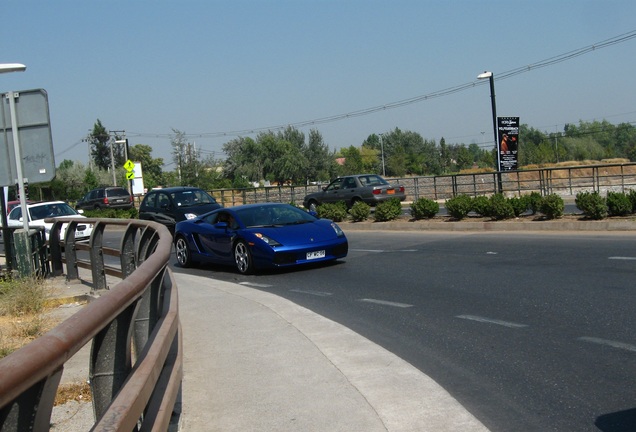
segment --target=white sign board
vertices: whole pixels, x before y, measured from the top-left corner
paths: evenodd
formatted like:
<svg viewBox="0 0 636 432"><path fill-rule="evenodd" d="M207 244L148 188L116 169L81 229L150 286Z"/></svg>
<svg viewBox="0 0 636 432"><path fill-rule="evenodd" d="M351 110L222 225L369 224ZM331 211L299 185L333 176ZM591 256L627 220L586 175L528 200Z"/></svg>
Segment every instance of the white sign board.
<svg viewBox="0 0 636 432"><path fill-rule="evenodd" d="M144 185L142 171L142 167L141 162L134 162L134 167L132 171L134 172L134 179L131 181L132 185L132 191L133 195L144 195Z"/></svg>

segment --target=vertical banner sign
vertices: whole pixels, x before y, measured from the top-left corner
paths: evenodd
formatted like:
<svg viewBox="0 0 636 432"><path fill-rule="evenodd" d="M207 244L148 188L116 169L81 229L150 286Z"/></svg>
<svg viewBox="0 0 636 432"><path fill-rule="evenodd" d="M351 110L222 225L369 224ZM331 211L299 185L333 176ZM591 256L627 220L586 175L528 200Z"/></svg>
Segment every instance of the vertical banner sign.
<svg viewBox="0 0 636 432"><path fill-rule="evenodd" d="M501 171L518 170L519 117L497 117L498 131L498 139L499 169Z"/></svg>

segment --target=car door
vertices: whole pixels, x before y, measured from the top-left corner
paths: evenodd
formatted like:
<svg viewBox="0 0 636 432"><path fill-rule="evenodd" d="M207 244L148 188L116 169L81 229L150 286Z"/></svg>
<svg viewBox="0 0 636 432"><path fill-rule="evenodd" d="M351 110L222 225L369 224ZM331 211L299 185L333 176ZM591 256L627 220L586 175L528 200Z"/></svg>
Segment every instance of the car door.
<svg viewBox="0 0 636 432"><path fill-rule="evenodd" d="M322 195L322 203L332 203L343 200L342 193L342 187L344 178L337 178L328 185L325 189Z"/></svg>
<svg viewBox="0 0 636 432"><path fill-rule="evenodd" d="M232 260L232 246L236 233L235 231L236 225L232 223L233 219L229 212L218 212L207 217L199 223L199 237L200 243L206 254L215 259L226 261ZM221 222L225 224L222 226L217 224Z"/></svg>
<svg viewBox="0 0 636 432"><path fill-rule="evenodd" d="M356 180L355 177L345 177L342 182L342 186L339 193L340 200L344 201L348 204L350 204L353 197L357 196L358 193Z"/></svg>
<svg viewBox="0 0 636 432"><path fill-rule="evenodd" d="M157 222L167 226L170 230L174 230L176 220L173 207L169 195L162 191L158 191L149 193L143 203L139 214L141 219L149 220Z"/></svg>

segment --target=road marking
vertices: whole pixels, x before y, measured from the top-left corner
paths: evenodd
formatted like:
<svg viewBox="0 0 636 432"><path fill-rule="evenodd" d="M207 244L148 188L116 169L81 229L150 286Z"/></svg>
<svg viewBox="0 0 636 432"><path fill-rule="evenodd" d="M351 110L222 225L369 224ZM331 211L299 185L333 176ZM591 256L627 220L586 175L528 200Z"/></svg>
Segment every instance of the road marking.
<svg viewBox="0 0 636 432"><path fill-rule="evenodd" d="M350 249L350 251L362 252L379 253L401 252L417 252L417 250L415 249L395 250L384 250L364 249Z"/></svg>
<svg viewBox="0 0 636 432"><path fill-rule="evenodd" d="M359 299L359 301L366 302L383 305L396 307L405 308L413 307L413 305L409 304L394 302L387 301L374 299Z"/></svg>
<svg viewBox="0 0 636 432"><path fill-rule="evenodd" d="M528 327L527 325L494 319L487 318L478 316L468 315L458 315L457 318L469 320L486 323L494 324L503 326L511 328L519 328Z"/></svg>
<svg viewBox="0 0 636 432"><path fill-rule="evenodd" d="M613 260L636 260L636 257L628 257L616 256L614 257L608 257L608 259Z"/></svg>
<svg viewBox="0 0 636 432"><path fill-rule="evenodd" d="M333 295L332 293L326 292L307 290L292 289L291 292L294 292L304 294L308 294L323 297L325 297Z"/></svg>
<svg viewBox="0 0 636 432"><path fill-rule="evenodd" d="M629 351L636 352L636 346L629 344L616 341L608 340L599 338L591 337L581 337L577 339L579 340L608 346L615 348Z"/></svg>
<svg viewBox="0 0 636 432"><path fill-rule="evenodd" d="M255 283L249 282L240 282L239 285L249 286L261 288L267 288L272 286L273 285Z"/></svg>

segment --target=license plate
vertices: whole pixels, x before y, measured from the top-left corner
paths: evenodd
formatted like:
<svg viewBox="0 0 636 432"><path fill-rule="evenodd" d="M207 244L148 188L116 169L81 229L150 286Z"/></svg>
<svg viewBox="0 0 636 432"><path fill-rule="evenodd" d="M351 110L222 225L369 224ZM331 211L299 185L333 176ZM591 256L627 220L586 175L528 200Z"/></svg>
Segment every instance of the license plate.
<svg viewBox="0 0 636 432"><path fill-rule="evenodd" d="M75 236L78 237L83 237L85 236L84 231L76 231Z"/></svg>
<svg viewBox="0 0 636 432"><path fill-rule="evenodd" d="M395 190L393 189L388 189L387 192L387 194L395 194Z"/></svg>
<svg viewBox="0 0 636 432"><path fill-rule="evenodd" d="M325 257L325 250L319 250L321 251L308 252L306 256L307 260L309 260L321 258Z"/></svg>

